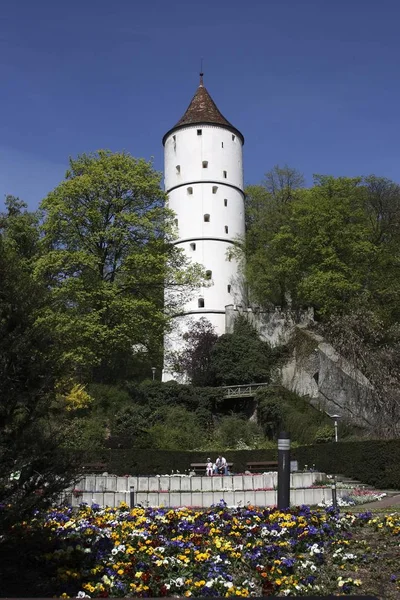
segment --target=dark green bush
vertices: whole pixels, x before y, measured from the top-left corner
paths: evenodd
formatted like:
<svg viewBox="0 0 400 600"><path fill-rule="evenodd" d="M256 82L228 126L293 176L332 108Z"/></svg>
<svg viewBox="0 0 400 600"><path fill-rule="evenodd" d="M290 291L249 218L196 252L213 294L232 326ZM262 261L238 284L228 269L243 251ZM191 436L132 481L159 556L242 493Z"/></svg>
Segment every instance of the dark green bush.
<svg viewBox="0 0 400 600"><path fill-rule="evenodd" d="M382 441L369 440L360 442L343 442L322 444L292 448L291 458L298 461L300 470L306 465L315 464L317 469L328 474L341 474L358 479L362 482L383 489L387 488L400 489L400 440ZM208 456L214 459L221 450L201 452L176 451L145 449L107 449L82 453L82 462L87 463L105 462L107 472L119 475L145 475L169 473L173 470L183 472L188 471L192 462L205 462ZM222 452L228 461L233 463L233 472L240 473L246 471L246 463L250 461L266 461L277 460L277 449L267 450L239 450Z"/></svg>
<svg viewBox="0 0 400 600"><path fill-rule="evenodd" d="M200 452L142 449L106 449L93 452L82 452L82 464L105 463L105 469L108 473L121 476L128 475L139 475L170 474L172 470L183 473L190 470L190 463L205 462L209 455L213 460L221 453L226 457L227 461L233 463L233 472L238 473L245 472L247 461L266 461L277 460L277 450L247 450L225 451L218 450Z"/></svg>
<svg viewBox="0 0 400 600"><path fill-rule="evenodd" d="M387 488L400 489L400 440L383 441L379 440L368 440L366 441L342 442L323 444L312 446L295 448L292 452L293 457L298 460L300 469L306 465L315 464L318 470L331 474L342 474L346 476L355 478L366 484L383 489Z"/></svg>

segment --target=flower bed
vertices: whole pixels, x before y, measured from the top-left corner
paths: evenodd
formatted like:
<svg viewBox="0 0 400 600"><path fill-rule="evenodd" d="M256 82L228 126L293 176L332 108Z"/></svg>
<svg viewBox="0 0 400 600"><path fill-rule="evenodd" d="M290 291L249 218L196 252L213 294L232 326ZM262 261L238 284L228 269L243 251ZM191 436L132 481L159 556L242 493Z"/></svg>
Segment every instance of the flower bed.
<svg viewBox="0 0 400 600"><path fill-rule="evenodd" d="M382 500L386 495L386 493L369 490L361 488L349 488L349 493L338 498L337 502L340 507L348 507L352 506L365 504L373 502ZM322 502L317 506L323 507L332 506L332 500L328 501Z"/></svg>
<svg viewBox="0 0 400 600"><path fill-rule="evenodd" d="M30 523L24 522L15 528L13 535L18 537L21 545L37 532L45 535L47 547L38 558L51 585L50 596L83 597L237 596L265 595L296 596L333 593L375 592L368 588L370 573L377 561L377 552L371 549L363 536L368 529L376 539L384 538L386 557L392 539L397 553L400 539L400 517L372 518L371 514L341 514L330 508L314 511L305 506L284 513L274 509L257 509L253 507L229 508L222 502L208 510L135 508L131 510L125 504L117 509L82 506L74 513L71 508L53 509L42 515L37 513ZM394 571L385 579L385 598L399 597L398 572Z"/></svg>

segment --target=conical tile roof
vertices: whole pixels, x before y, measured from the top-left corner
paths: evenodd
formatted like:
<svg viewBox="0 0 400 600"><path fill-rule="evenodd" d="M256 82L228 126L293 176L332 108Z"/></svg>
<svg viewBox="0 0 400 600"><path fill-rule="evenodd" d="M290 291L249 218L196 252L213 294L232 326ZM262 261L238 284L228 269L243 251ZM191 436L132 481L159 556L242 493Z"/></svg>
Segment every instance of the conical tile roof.
<svg viewBox="0 0 400 600"><path fill-rule="evenodd" d="M218 125L226 128L230 130L240 137L244 144L244 137L221 113L207 90L203 84L203 77L201 73L199 86L182 118L178 121L174 127L167 132L163 138L163 145L168 135L175 130L183 127L192 125L209 124Z"/></svg>

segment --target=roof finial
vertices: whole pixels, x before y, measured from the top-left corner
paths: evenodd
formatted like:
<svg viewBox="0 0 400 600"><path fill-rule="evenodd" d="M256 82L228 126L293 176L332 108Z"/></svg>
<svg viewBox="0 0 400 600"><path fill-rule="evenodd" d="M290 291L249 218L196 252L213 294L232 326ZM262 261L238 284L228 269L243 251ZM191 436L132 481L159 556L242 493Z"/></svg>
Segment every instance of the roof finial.
<svg viewBox="0 0 400 600"><path fill-rule="evenodd" d="M203 74L204 76L203 69L203 58L201 58L201 62L200 75L200 86L203 86Z"/></svg>

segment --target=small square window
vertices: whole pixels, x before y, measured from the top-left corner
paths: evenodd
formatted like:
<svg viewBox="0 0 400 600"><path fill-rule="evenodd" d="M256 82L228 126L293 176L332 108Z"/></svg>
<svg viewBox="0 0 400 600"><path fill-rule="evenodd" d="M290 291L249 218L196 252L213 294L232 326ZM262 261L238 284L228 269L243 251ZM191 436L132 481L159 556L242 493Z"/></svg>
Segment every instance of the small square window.
<svg viewBox="0 0 400 600"><path fill-rule="evenodd" d="M219 186L213 186L212 189L212 193L215 194L217 193L218 187Z"/></svg>
<svg viewBox="0 0 400 600"><path fill-rule="evenodd" d="M230 293L231 293L231 286L229 283L227 286L227 292Z"/></svg>
<svg viewBox="0 0 400 600"><path fill-rule="evenodd" d="M176 173L179 174L180 174L181 167L179 166L181 165L176 165Z"/></svg>
<svg viewBox="0 0 400 600"><path fill-rule="evenodd" d="M208 168L208 161L202 161L202 167L204 168Z"/></svg>
<svg viewBox="0 0 400 600"><path fill-rule="evenodd" d="M228 234L228 226L225 226L225 233Z"/></svg>
<svg viewBox="0 0 400 600"><path fill-rule="evenodd" d="M187 190L188 195L192 195L193 193L193 189L192 187L188 187Z"/></svg>
<svg viewBox="0 0 400 600"><path fill-rule="evenodd" d="M211 270L207 270L205 276L206 274L206 279L209 280L213 279L212 278L212 272Z"/></svg>
<svg viewBox="0 0 400 600"><path fill-rule="evenodd" d="M191 243L190 246L191 250L194 251L196 250L196 243Z"/></svg>
<svg viewBox="0 0 400 600"><path fill-rule="evenodd" d="M210 222L210 215L208 214L204 214L204 222Z"/></svg>
<svg viewBox="0 0 400 600"><path fill-rule="evenodd" d="M200 136L202 135L202 130L200 129L197 130L197 135Z"/></svg>
<svg viewBox="0 0 400 600"><path fill-rule="evenodd" d="M226 199L224 199L224 205L226 208L228 204L228 200Z"/></svg>
<svg viewBox="0 0 400 600"><path fill-rule="evenodd" d="M226 178L227 178L227 171L223 171L223 177Z"/></svg>
<svg viewBox="0 0 400 600"><path fill-rule="evenodd" d="M204 303L204 298L199 298L198 301L198 308L204 308L205 304Z"/></svg>
<svg viewBox="0 0 400 600"><path fill-rule="evenodd" d="M235 135L232 134L232 141L235 141Z"/></svg>

